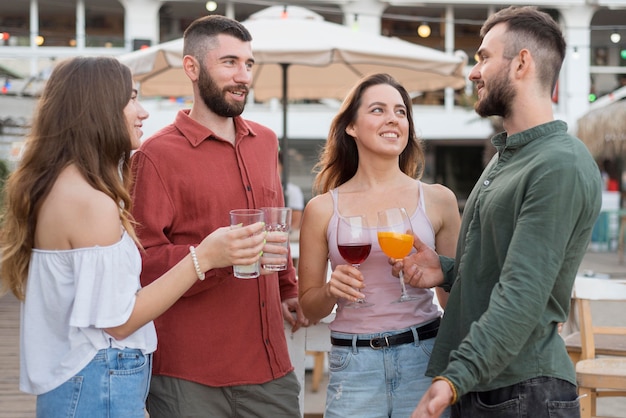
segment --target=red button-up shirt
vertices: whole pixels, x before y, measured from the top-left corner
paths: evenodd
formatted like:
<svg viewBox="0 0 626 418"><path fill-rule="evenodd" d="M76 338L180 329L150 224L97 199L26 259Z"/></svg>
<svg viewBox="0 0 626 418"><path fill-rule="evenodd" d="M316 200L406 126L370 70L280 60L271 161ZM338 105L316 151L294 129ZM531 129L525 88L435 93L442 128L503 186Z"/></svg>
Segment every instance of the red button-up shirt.
<svg viewBox="0 0 626 418"><path fill-rule="evenodd" d="M137 232L145 249L141 279L143 286L152 282L189 253L189 245L196 245L207 235L219 227L230 225L229 213L230 209L285 205L277 168L278 142L275 134L266 127L239 117L235 117L236 137L234 146L188 116L188 109L178 113L173 124L166 127L144 142L132 157L132 168L136 179L133 189L133 215L138 223ZM297 297L295 270L291 264L286 271L248 280L235 278L231 267L211 270L165 313L155 320L159 345L154 355L153 374L180 378L211 386L225 386L264 383L283 376L292 370L284 333L281 299Z"/></svg>

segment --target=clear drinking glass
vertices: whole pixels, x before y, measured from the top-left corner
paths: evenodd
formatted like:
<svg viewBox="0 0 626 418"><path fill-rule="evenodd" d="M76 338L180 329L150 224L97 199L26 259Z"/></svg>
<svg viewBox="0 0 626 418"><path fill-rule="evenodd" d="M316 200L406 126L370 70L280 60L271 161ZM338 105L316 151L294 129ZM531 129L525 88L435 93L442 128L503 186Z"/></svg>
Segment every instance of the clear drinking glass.
<svg viewBox="0 0 626 418"><path fill-rule="evenodd" d="M264 211L265 229L267 233L267 242L275 245L279 245L289 250L289 235L291 223L292 209L285 207L265 207L261 209ZM289 254L280 254L268 252L264 252L262 259L262 268L271 271L279 271L286 270L288 263L288 258ZM286 241L279 243L271 241L274 236L281 236Z"/></svg>
<svg viewBox="0 0 626 418"><path fill-rule="evenodd" d="M264 211L257 209L236 209L230 211L231 228L253 224L259 222L264 221ZM260 261L249 265L237 265L233 266L234 276L238 278L245 279L257 278L260 274Z"/></svg>

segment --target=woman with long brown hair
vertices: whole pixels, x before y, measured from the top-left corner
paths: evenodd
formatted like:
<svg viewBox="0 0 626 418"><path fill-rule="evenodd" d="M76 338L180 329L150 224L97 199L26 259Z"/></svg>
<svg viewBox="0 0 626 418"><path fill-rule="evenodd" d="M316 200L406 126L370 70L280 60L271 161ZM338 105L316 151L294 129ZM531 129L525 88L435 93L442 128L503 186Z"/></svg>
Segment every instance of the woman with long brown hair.
<svg viewBox="0 0 626 418"><path fill-rule="evenodd" d="M392 417L409 416L431 381L424 375L437 330L441 314L433 300L434 292L429 289L408 289L411 301L395 303L402 290L397 278L393 277L389 257L383 253L376 237L377 216L379 211L391 208L405 208L415 234L442 254L454 256L460 220L458 205L454 194L442 185L422 183L420 179L424 165L423 145L415 133L411 100L406 90L388 74L376 74L364 78L352 89L332 123L326 144L317 167L319 171L313 186L318 194L307 205L304 212L300 237L299 284L301 305L307 318L317 321L327 316L337 306L335 319L330 324L332 346L329 363L330 373L326 404L325 417ZM357 268L344 261L339 252L337 225L341 218L353 215L366 215L372 248L368 256ZM370 303L366 306L355 309L348 304L364 298ZM332 269L329 282L326 275L328 260Z"/></svg>
<svg viewBox="0 0 626 418"><path fill-rule="evenodd" d="M1 278L3 291L10 290L22 301L21 322L21 365L20 390L37 395L37 417L80 417L107 416L143 418L151 368L151 354L156 348L156 334L152 320L167 309L209 269L237 264L249 264L258 260L263 245L262 222L243 228L219 228L159 279L145 288L140 287L141 255L130 212L131 207L129 158L132 150L139 145L142 123L149 115L138 101L130 70L113 58L92 58L78 57L59 63L52 73L42 94L20 164L7 182L2 234Z"/></svg>

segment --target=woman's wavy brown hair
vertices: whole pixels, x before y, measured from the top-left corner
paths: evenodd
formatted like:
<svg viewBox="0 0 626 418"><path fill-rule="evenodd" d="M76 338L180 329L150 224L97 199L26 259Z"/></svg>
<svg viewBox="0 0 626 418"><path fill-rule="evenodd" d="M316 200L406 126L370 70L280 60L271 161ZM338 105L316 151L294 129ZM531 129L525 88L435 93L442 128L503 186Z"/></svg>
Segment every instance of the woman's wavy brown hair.
<svg viewBox="0 0 626 418"><path fill-rule="evenodd" d="M130 175L131 134L123 110L133 94L133 83L130 70L113 57L77 57L59 63L53 71L39 100L30 133L26 140L22 157L18 167L10 176L5 189L5 202L0 236L2 249L0 275L2 294L9 290L20 300L24 300L27 276L34 240L38 211L62 170L69 165L74 164L90 185L119 203L121 224L137 243L131 214Z"/></svg>
<svg viewBox="0 0 626 418"><path fill-rule="evenodd" d="M414 178L420 178L423 172L425 156L424 155L423 142L417 137L413 119L412 104L410 96L404 87L388 74L379 73L364 77L354 86L345 99L338 113L332 121L327 141L321 153L320 159L314 168L317 173L313 186L314 194L322 194L346 182L354 176L358 168L359 158L357 147L354 138L346 133L346 128L356 120L358 110L361 104L364 92L370 87L383 84L390 85L399 92L406 107L409 126L407 145L399 157L399 166L404 173Z"/></svg>

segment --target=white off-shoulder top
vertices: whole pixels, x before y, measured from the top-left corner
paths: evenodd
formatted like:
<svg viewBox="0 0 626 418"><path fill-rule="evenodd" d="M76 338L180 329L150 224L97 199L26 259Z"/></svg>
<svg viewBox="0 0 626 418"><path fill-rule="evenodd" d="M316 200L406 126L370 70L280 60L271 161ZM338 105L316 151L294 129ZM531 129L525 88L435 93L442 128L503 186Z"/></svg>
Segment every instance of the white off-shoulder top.
<svg viewBox="0 0 626 418"><path fill-rule="evenodd" d="M102 329L124 324L131 315L136 299L136 293L140 288L141 256L132 238L125 231L120 241L112 245L57 251L33 249L29 269L25 300L21 308L21 327L20 390L34 394L45 393L59 386L77 373L89 363L100 349L111 347L141 349L145 354L156 351L157 339L154 325L151 321L124 340L115 340Z"/></svg>

